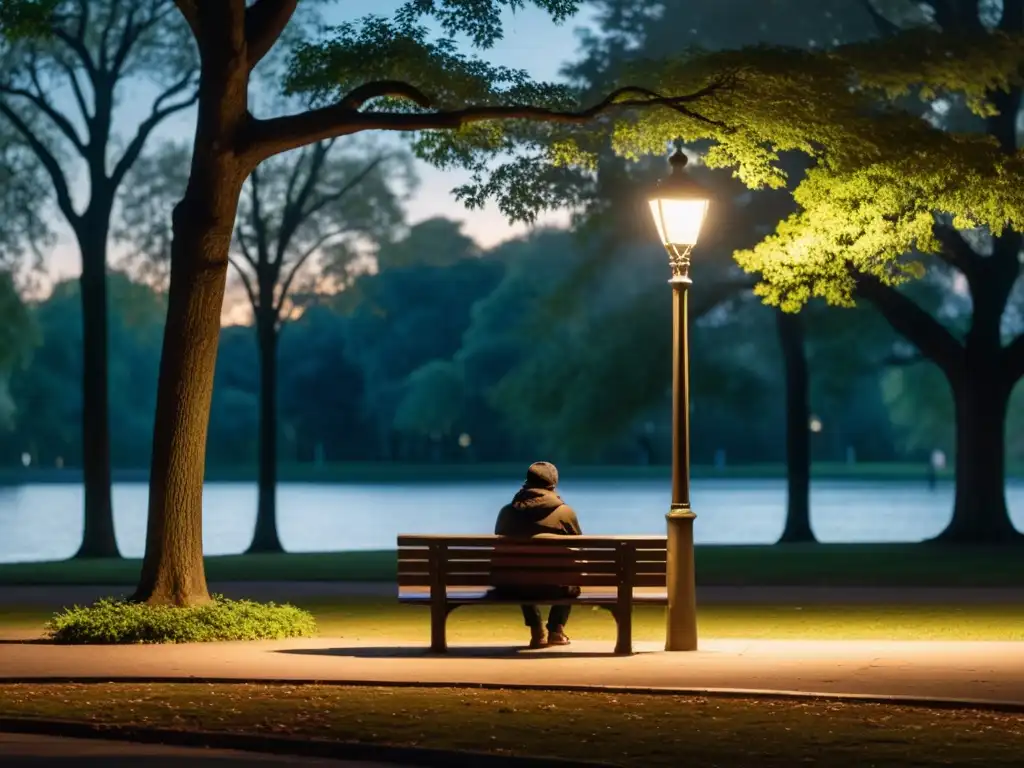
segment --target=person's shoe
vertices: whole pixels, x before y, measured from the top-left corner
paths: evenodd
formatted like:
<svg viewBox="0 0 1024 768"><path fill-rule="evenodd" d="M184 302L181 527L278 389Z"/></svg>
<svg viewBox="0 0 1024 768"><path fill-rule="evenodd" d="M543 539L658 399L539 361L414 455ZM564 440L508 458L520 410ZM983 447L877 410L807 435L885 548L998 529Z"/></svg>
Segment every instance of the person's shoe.
<svg viewBox="0 0 1024 768"><path fill-rule="evenodd" d="M559 646L570 645L570 640L564 631L564 627L559 626L549 632L547 644L553 646L557 645Z"/></svg>
<svg viewBox="0 0 1024 768"><path fill-rule="evenodd" d="M542 628L538 628L534 629L531 629L531 640L528 648L534 649L545 648L548 644L548 636L546 631Z"/></svg>

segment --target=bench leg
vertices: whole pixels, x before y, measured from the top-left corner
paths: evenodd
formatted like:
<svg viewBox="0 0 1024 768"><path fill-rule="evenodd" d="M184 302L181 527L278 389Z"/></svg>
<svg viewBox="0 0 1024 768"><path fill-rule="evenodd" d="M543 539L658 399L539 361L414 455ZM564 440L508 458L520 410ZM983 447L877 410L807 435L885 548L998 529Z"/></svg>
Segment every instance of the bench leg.
<svg viewBox="0 0 1024 768"><path fill-rule="evenodd" d="M617 638L614 653L621 655L629 655L633 654L632 638L632 607L631 603L619 603L613 613L615 617L617 628Z"/></svg>
<svg viewBox="0 0 1024 768"><path fill-rule="evenodd" d="M444 653L447 651L446 635L446 625L447 617L450 611L444 603L438 604L436 603L431 606L431 652L436 653Z"/></svg>

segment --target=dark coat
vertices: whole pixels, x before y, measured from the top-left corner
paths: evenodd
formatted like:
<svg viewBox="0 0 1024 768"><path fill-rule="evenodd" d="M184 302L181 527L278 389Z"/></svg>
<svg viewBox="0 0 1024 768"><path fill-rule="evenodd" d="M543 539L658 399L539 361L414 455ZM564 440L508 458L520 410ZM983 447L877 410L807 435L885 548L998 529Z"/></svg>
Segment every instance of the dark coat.
<svg viewBox="0 0 1024 768"><path fill-rule="evenodd" d="M537 488L522 488L511 502L500 510L495 526L495 535L522 537L530 537L542 534L583 535L576 513L552 490Z"/></svg>

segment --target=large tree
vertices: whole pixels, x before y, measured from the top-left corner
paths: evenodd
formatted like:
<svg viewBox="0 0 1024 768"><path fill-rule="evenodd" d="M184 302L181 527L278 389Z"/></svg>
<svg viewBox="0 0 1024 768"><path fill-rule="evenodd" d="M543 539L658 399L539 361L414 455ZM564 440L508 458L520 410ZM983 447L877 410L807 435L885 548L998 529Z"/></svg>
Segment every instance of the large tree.
<svg viewBox="0 0 1024 768"><path fill-rule="evenodd" d="M82 457L85 487L85 530L78 556L118 556L112 520L108 382L107 249L112 211L125 175L139 157L149 136L163 120L195 103L197 60L186 40L187 31L170 0L142 0L126 3L115 0L52 0L48 2L11 2L4 12L14 23L4 25L5 38L0 59L0 119L20 135L48 176L58 209L74 234L81 256L81 308L83 321L82 412ZM115 128L116 114L128 90L156 86L150 112L123 138ZM75 175L69 162L80 161L89 185L86 200L76 204ZM68 93L66 99L56 98L61 91Z"/></svg>
<svg viewBox="0 0 1024 768"><path fill-rule="evenodd" d="M806 96L819 114L811 115L794 101L785 127L775 123L772 85L744 108L762 127L751 130L751 140L765 140L764 150L733 155L712 146L706 161L719 167L737 163L741 177L781 184L786 180L775 160L781 151L796 150L808 155L814 167L794 191L799 210L753 251L739 254L741 265L765 278L759 292L771 303L795 311L814 295L842 305L860 297L872 303L892 326L944 372L954 396L957 428L957 492L952 522L939 540L989 542L1019 539L1007 515L1004 492L1006 403L1024 368L1024 341L1009 322L1019 269L1018 204L1012 193L1019 174L1016 124L1020 109L1020 35L1024 29L1020 2L980 3L975 0L932 0L922 3L874 0L831 9L822 3L807 4L807 13L792 13L806 35L805 20L822 11L883 34L886 39L841 45L827 54L807 53L788 85L814 81ZM922 253L936 256L965 280L973 302L969 319L962 331L946 317L928 312L900 283L922 271ZM783 52L764 48L755 55L778 75L796 61ZM629 21L664 38L676 27L662 19L651 25L647 8ZM708 6L680 0L662 4L703 16L716 14L724 4ZM652 147L644 139L658 135L640 125L628 142L638 153ZM726 52L706 62L739 57L750 60L750 53ZM852 100L861 102L861 114L845 113ZM690 133L692 140L708 139L707 131Z"/></svg>
<svg viewBox="0 0 1024 768"><path fill-rule="evenodd" d="M257 119L248 108L250 73L277 42L296 10L297 0L225 0L216 3L176 0L175 4L191 30L202 62L197 125L187 189L174 211L168 315L162 354L154 442L146 552L136 599L157 603L187 604L208 600L202 557L202 486L206 437L220 320L234 224L243 184L255 168L272 156L334 137L371 131L468 133L489 154L508 143L494 124L501 121L541 121L568 124L582 124L613 108L662 105L685 113L718 89L705 78L665 97L633 91L618 93L590 107L580 105L570 89L532 84L524 74L459 55L452 41L431 42L417 19L430 14L449 32L465 32L479 45L491 44L500 34L500 7L520 1L414 0L404 6L394 21L371 17L356 25L341 25L324 40L298 48L291 85L326 97L326 106L277 117ZM577 8L573 0L538 0L534 3L562 19ZM432 154L440 163L442 147Z"/></svg>
<svg viewBox="0 0 1024 768"><path fill-rule="evenodd" d="M281 552L276 522L278 348L280 332L288 319L302 310L292 303L292 292L305 272L331 284L329 290L343 289L347 270L377 242L390 237L390 231L403 221L399 200L411 181L405 155L355 142L330 139L272 158L253 171L245 184L236 223L230 260L251 308L259 356L259 473L256 527L250 552ZM187 187L190 148L171 142L158 153L138 165L133 175L138 198L126 212L125 235L145 257L140 264L160 276L166 272L167 219L156 212L170 209Z"/></svg>
<svg viewBox="0 0 1024 768"><path fill-rule="evenodd" d="M772 301L797 305L811 292L825 293L840 304L855 296L873 304L892 326L943 373L953 396L956 443L956 491L952 521L937 540L963 542L1008 542L1020 539L1008 516L1005 498L1005 428L1010 394L1024 372L1024 336L1008 322L1020 269L1020 211L1011 193L1020 178L1017 124L1021 108L1020 49L1012 52L989 89L963 94L977 82L970 73L946 72L944 99L926 91L924 109L935 104L932 120L949 128L949 140L893 139L893 152L848 174L821 169L797 195L802 210L744 259L747 266L768 266L770 273L763 293ZM899 4L863 3L885 35L899 39L937 41L920 27L907 34L900 27L923 23L957 37L961 45L1015 44L1024 29L1024 5L1007 1L999 7L970 0L930 0L924 20L912 14L897 15ZM865 269L867 259L894 266L905 253L911 262L914 251L936 254L946 269L962 274L972 302L964 329L921 305L876 269ZM823 260L833 260L831 287L808 276L812 269L823 275ZM895 97L913 95L906 82L880 82Z"/></svg>

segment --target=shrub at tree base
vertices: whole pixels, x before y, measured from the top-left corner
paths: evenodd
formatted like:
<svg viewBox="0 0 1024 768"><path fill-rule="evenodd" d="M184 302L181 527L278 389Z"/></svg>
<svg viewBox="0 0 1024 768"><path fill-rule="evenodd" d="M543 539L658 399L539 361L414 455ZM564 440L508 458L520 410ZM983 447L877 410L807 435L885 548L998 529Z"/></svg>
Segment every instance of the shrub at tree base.
<svg viewBox="0 0 1024 768"><path fill-rule="evenodd" d="M275 639L314 636L317 628L314 616L309 612L288 604L261 603L245 600L230 600L216 594L209 604L191 607L155 606L108 598L103 599L90 606L69 608L57 614L47 623L46 632L57 643L76 644L172 643Z"/></svg>

